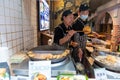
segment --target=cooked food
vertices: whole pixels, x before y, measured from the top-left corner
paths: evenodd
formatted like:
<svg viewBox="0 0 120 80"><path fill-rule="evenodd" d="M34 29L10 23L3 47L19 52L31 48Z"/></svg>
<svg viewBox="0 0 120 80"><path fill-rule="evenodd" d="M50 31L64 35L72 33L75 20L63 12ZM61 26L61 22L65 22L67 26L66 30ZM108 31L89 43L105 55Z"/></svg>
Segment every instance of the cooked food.
<svg viewBox="0 0 120 80"><path fill-rule="evenodd" d="M89 42L85 44L87 45L85 46L92 47L93 45L93 44Z"/></svg>
<svg viewBox="0 0 120 80"><path fill-rule="evenodd" d="M56 59L58 59L62 57L61 55L57 55Z"/></svg>
<svg viewBox="0 0 120 80"><path fill-rule="evenodd" d="M120 61L119 63L120 59L120 58L116 56L111 55L107 55L105 56L97 56L95 59L100 62L107 65L116 67L120 67Z"/></svg>
<svg viewBox="0 0 120 80"><path fill-rule="evenodd" d="M94 63L94 59L90 57L88 57L88 60L91 65L95 64Z"/></svg>
<svg viewBox="0 0 120 80"><path fill-rule="evenodd" d="M32 51L30 51L27 53L30 57L34 57L35 55L35 53L34 55Z"/></svg>
<svg viewBox="0 0 120 80"><path fill-rule="evenodd" d="M46 60L51 59L52 59L52 56L54 56L50 53L42 53L44 54L40 53L42 54L36 53L34 57L32 58L41 59L48 59Z"/></svg>
<svg viewBox="0 0 120 80"><path fill-rule="evenodd" d="M70 80L70 78L68 77L63 77L59 80Z"/></svg>
<svg viewBox="0 0 120 80"><path fill-rule="evenodd" d="M53 55L53 59L56 59L57 57L57 55Z"/></svg>
<svg viewBox="0 0 120 80"><path fill-rule="evenodd" d="M47 80L46 76L42 74L38 74L38 75L34 77L34 80Z"/></svg>
<svg viewBox="0 0 120 80"><path fill-rule="evenodd" d="M86 35L87 34L91 33L91 29L90 26L85 26L83 29L83 33L84 31Z"/></svg>
<svg viewBox="0 0 120 80"><path fill-rule="evenodd" d="M36 59L42 59L40 60L44 59L49 60L53 59L57 59L67 56L70 52L71 51L67 49L62 53L58 54L46 53L33 53L32 51L28 52L28 56Z"/></svg>
<svg viewBox="0 0 120 80"><path fill-rule="evenodd" d="M109 55L106 57L106 60L112 62L110 63L115 63L117 60L115 56Z"/></svg>
<svg viewBox="0 0 120 80"><path fill-rule="evenodd" d="M71 41L70 44L70 45L74 47L78 46L78 43L76 42Z"/></svg>

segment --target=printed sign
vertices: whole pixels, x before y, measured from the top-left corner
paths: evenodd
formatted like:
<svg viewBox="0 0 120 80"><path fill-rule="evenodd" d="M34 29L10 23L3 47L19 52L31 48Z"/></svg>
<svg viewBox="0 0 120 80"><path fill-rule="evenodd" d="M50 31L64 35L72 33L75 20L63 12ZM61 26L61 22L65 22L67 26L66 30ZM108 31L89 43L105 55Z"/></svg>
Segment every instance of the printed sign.
<svg viewBox="0 0 120 80"><path fill-rule="evenodd" d="M7 63L8 62L1 62L0 65L0 80L10 80L10 72L9 67Z"/></svg>
<svg viewBox="0 0 120 80"><path fill-rule="evenodd" d="M29 80L51 80L51 61L29 61Z"/></svg>
<svg viewBox="0 0 120 80"><path fill-rule="evenodd" d="M95 79L98 80L108 80L107 77L105 68L96 68L98 69L94 69L95 75Z"/></svg>

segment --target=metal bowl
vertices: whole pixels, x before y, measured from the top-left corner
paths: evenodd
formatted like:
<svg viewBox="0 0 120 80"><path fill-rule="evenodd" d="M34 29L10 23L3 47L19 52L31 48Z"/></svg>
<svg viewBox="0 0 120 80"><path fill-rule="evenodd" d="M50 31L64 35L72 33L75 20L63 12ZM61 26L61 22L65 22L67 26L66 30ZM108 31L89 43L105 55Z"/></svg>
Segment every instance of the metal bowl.
<svg viewBox="0 0 120 80"><path fill-rule="evenodd" d="M97 56L105 56L110 55L118 57L118 56L115 55L114 52L110 53L111 52L98 51L99 52L95 52L92 54L90 55L93 57L95 64L99 65L98 66L106 68L108 70L116 72L120 72L120 66L119 65L117 66L109 65L97 60L96 59Z"/></svg>
<svg viewBox="0 0 120 80"><path fill-rule="evenodd" d="M41 54L42 53L43 54L50 53L54 55L57 55L63 53L65 50L66 49L62 47L57 45L56 46L52 45L53 46L45 45L43 46L39 46L32 49L30 50L35 54ZM65 60L68 56L66 56L61 58L55 59L50 59L51 61L51 63L57 63ZM31 57L29 55L29 58L33 61L45 60L47 59L43 59Z"/></svg>

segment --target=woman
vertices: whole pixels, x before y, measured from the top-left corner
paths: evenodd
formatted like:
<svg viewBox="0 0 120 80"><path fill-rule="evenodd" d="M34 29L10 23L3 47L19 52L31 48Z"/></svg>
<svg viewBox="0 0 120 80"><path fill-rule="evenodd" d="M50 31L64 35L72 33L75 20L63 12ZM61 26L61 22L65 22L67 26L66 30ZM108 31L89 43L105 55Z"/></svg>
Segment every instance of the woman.
<svg viewBox="0 0 120 80"><path fill-rule="evenodd" d="M78 46L77 47L73 49L73 57L75 60L75 62L80 62L82 58L83 54L85 51L86 46L87 36L84 32L76 32L78 33L74 35L73 40L73 41L78 43L80 45ZM89 7L87 3L83 3L85 4L81 4L79 8L78 15L78 16L72 26L75 31L77 30L78 31L83 31L83 29L86 25L87 24L87 20L89 13ZM82 52L81 50L82 48Z"/></svg>
<svg viewBox="0 0 120 80"><path fill-rule="evenodd" d="M87 19L89 14L89 7L87 3L84 3L80 5L78 13L78 16L72 26L73 30L78 31L84 31L85 27L87 26L88 28L88 23ZM80 45L75 48L74 47L74 55L75 53L77 54L72 56L74 57L74 58L76 62L77 62L81 61L83 54L84 53L85 53L86 48L87 34L86 34L83 32L78 32L74 35L73 40L73 41L78 43ZM91 33L95 35L97 37L100 35L98 34L97 33L92 31ZM82 52L81 50L82 48Z"/></svg>
<svg viewBox="0 0 120 80"><path fill-rule="evenodd" d="M66 48L69 46L69 41L70 43L71 38L76 32L73 30L72 30L71 26L74 20L74 17L71 10L65 10L62 14L62 15L61 19L62 23L58 25L59 26L55 28L54 35L54 43L58 45L60 45Z"/></svg>

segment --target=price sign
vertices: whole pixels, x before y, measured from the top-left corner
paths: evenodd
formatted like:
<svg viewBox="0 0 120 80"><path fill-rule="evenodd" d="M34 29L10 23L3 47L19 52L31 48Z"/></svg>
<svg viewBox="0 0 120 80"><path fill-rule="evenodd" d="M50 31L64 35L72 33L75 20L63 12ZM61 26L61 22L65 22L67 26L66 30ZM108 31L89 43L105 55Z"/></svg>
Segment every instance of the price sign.
<svg viewBox="0 0 120 80"><path fill-rule="evenodd" d="M51 80L51 61L29 61L29 80L40 80L44 79L45 80Z"/></svg>
<svg viewBox="0 0 120 80"><path fill-rule="evenodd" d="M95 75L96 80L108 80L107 77L105 68L96 68L98 69L94 69Z"/></svg>

